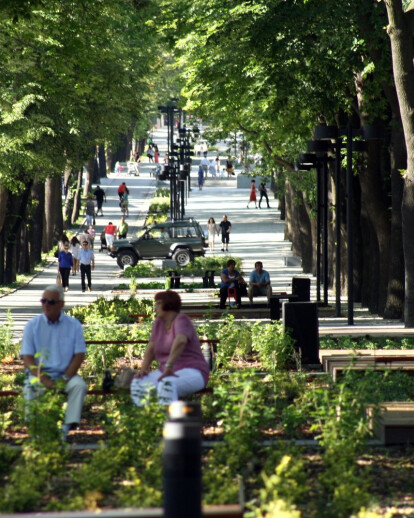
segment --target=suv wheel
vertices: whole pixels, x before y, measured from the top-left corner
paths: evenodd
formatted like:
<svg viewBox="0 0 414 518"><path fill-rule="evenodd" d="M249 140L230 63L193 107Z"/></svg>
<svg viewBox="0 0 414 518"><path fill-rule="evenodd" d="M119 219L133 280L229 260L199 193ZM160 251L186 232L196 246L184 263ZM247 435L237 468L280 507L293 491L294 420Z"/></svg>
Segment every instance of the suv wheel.
<svg viewBox="0 0 414 518"><path fill-rule="evenodd" d="M123 269L128 266L134 266L136 265L138 261L136 256L133 252L129 251L122 251L118 253L117 258L117 263L120 268Z"/></svg>
<svg viewBox="0 0 414 518"><path fill-rule="evenodd" d="M193 257L192 253L187 249L179 249L174 252L172 258L175 262L176 261L179 266L185 266L189 264L192 261Z"/></svg>

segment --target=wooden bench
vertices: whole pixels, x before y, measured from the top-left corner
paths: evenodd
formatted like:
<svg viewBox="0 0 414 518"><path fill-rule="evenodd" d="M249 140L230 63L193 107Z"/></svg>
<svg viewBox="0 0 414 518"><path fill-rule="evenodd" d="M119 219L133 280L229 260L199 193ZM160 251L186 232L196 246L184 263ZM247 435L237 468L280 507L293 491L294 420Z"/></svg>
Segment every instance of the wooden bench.
<svg viewBox="0 0 414 518"><path fill-rule="evenodd" d="M375 436L381 443L385 445L414 443L414 402L384 402L379 405L379 413L376 414L373 407L368 408L367 413L370 419L369 424Z"/></svg>
<svg viewBox="0 0 414 518"><path fill-rule="evenodd" d="M325 372L330 373L335 382L339 375L346 369L363 371L368 370L402 370L414 375L414 350L357 350L353 351L345 350L330 350L326 351L320 351L319 355Z"/></svg>
<svg viewBox="0 0 414 518"><path fill-rule="evenodd" d="M96 389L88 389L87 394L85 395L104 396L113 395L124 392L124 393L128 393L128 389L119 389L115 388L110 390ZM10 390L5 391L0 391L0 397L16 397L22 394L22 391ZM214 393L213 388L209 387L206 387L193 394L201 395L212 394Z"/></svg>
<svg viewBox="0 0 414 518"><path fill-rule="evenodd" d="M98 514L100 518L162 518L164 515L164 510L161 508L151 508L149 509L125 509L103 510L99 510L99 514L95 511L77 511L73 512L69 511L52 512L42 513L43 518L96 518ZM207 518L211 517L218 518L243 518L244 510L242 506L238 504L232 504L228 505L214 505L204 507L202 511L202 517ZM38 518L40 513L25 513L25 518ZM17 517L23 515L15 515ZM7 515L10 517L14 515Z"/></svg>

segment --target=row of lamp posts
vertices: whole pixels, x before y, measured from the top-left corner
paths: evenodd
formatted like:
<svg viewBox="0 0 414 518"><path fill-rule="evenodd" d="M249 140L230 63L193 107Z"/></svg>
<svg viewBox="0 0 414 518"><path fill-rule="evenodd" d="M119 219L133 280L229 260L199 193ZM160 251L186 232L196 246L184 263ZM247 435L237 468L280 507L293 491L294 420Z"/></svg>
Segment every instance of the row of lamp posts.
<svg viewBox="0 0 414 518"><path fill-rule="evenodd" d="M349 124L345 129L334 126L317 125L314 131L314 140L308 142L308 152L300 155L297 169L308 171L315 168L317 175L317 242L316 261L317 301L321 303L321 283L323 287L323 306L328 304L329 265L328 258L328 219L329 215L328 198L328 162L335 161L335 184L336 188L335 205L335 240L336 246L335 269L336 316L341 316L341 218L340 203L342 198L341 185L341 171L342 149L346 149L346 194L347 262L347 275L348 325L354 325L354 308L353 257L354 251L353 202L353 182L352 153L366 151L366 141L383 139L383 128L375 126L363 126L359 128L354 128ZM334 157L328 155L329 151L334 151ZM343 137L347 137L344 145Z"/></svg>
<svg viewBox="0 0 414 518"><path fill-rule="evenodd" d="M183 220L185 213L185 207L190 187L191 157L193 153L190 146L190 136L191 130L181 125L182 113L175 103L178 100L174 99L166 106L158 106L159 111L166 115L167 126L168 130L167 146L168 164L164 164L164 169L159 178L162 180L170 179L170 217L172 221ZM174 134L176 115L178 113L179 127L179 138L174 141ZM197 134L198 128L192 131Z"/></svg>

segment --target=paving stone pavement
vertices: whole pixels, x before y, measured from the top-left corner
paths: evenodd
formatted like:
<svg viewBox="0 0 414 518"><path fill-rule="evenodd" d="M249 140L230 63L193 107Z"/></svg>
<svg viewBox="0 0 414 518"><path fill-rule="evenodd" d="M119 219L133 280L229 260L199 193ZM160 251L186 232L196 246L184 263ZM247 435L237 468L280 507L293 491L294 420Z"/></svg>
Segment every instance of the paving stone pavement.
<svg viewBox="0 0 414 518"><path fill-rule="evenodd" d="M213 216L218 224L225 213L232 224L229 253L242 258L243 269L247 277L256 260L262 260L265 268L270 274L274 291L291 291L292 276L304 276L300 266L289 266L286 259L292 256L291 243L284 240L284 224L280 219L277 201L270 197L270 209L246 208L250 189L238 189L236 177L228 180L208 178L202 190L197 187L197 172L199 160L195 159L192 168L192 187L185 210L187 216L195 217L205 229L208 218ZM117 224L121 216L117 191L118 185L125 181L130 190L130 215L127 219L130 226L128 236L132 237L143 224L148 207L156 188L152 172L155 166L144 162L141 166L141 175L137 177L113 174L101 180L101 185L106 191L107 201L103 208L105 216L96 219L96 240L95 244L96 266L92 276L93 292L81 293L80 276L70 277L70 289L65 296L65 304L68 309L76 304L88 304L99 296L113 296L112 288L122 282L116 261L105 253L99 253L99 235L105 225L110 221ZM14 321L15 339L19 338L26 322L41 311L39 300L44 287L55 282L58 262L53 258L46 267L21 289L0 298L0 324L6 320L6 313L9 308ZM355 326L347 326L346 307L344 303L342 318L319 317L320 334L378 333L390 335L399 334L414 334L414 330L406 330L401 322L386 321L355 306ZM160 156L164 155L166 147L166 129L153 131L153 138L160 148ZM197 293L183 294L186 300L212 302L211 295ZM311 277L311 299L315 300L315 279ZM223 255L219 239L214 254ZM224 160L224 145L219 152ZM330 293L330 302L334 305L334 298ZM215 158L216 152L208 157ZM212 254L207 250L207 256Z"/></svg>

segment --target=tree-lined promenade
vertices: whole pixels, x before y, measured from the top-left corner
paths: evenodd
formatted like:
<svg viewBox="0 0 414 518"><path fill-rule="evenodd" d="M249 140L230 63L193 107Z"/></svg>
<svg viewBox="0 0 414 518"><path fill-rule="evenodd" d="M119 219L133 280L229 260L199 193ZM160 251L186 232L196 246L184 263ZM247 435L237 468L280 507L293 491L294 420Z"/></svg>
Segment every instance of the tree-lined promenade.
<svg viewBox="0 0 414 518"><path fill-rule="evenodd" d="M354 155L353 208L347 209L344 195L339 203L342 243L347 243L347 211L354 224L353 292L356 301L387 318L404 319L406 327L414 326L414 244L411 230L412 212L412 82L412 11L408 2L363 0L357 4L344 0L334 4L320 0L295 2L261 0L253 2L150 0L141 3L130 0L78 2L20 0L1 4L0 35L1 39L0 248L4 260L0 262L0 283L13 282L17 273L28 271L57 240L62 231L79 213L82 176L82 167L86 165L85 190L119 159L128 159L132 150L146 135L159 105L176 96L181 107L191 114L210 122L211 131L203 136L211 140L242 133L246 154L262 154L262 170L276 179L285 208L286 237L293 241L295 253L302 256L305 272L316 272L316 174L296 171L294 165L317 124L356 128L374 124L383 128L384 139L370 142L365 152ZM337 188L332 163L329 167L329 286L335 278L335 195ZM343 287L347 280L346 260L342 260L340 276ZM338 178L345 193L345 162ZM66 204L61 212L62 183Z"/></svg>

